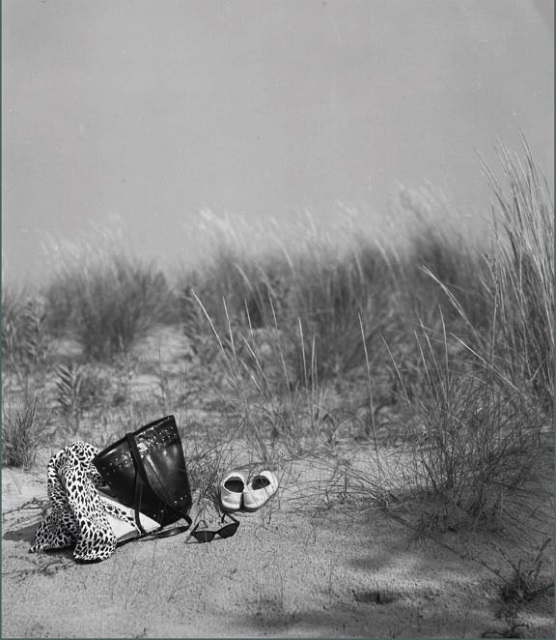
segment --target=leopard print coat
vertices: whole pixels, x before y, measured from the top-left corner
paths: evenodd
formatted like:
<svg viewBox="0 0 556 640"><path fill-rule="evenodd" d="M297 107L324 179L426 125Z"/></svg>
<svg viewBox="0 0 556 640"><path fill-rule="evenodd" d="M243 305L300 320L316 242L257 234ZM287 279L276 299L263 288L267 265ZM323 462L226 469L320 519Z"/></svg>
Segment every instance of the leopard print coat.
<svg viewBox="0 0 556 640"><path fill-rule="evenodd" d="M107 513L125 521L137 529L134 519L116 505L105 500L98 494L97 487L102 486L102 479L92 461L99 450L92 445L84 442L77 442L64 448L50 459L47 469L47 492L50 504L50 511L43 519L37 531L31 552L75 546L73 554L77 561L98 561L107 559L114 553L117 543L117 538L107 517Z"/></svg>

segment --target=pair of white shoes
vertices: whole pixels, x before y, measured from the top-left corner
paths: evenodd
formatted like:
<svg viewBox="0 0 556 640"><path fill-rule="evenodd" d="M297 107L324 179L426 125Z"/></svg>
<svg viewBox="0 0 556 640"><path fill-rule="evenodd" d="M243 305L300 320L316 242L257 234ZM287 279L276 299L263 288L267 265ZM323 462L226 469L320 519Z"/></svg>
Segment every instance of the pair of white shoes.
<svg viewBox="0 0 556 640"><path fill-rule="evenodd" d="M255 511L264 505L276 492L278 488L278 482L273 473L267 470L264 470L257 474L248 482L246 474L240 471L232 471L225 476L221 483L221 501L223 509L227 511L236 511L243 508L248 511Z"/></svg>

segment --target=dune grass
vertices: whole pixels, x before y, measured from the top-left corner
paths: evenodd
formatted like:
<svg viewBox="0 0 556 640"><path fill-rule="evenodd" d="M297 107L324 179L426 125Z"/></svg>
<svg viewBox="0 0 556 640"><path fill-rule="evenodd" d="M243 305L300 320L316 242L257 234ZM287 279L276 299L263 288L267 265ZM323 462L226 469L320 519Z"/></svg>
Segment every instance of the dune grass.
<svg viewBox="0 0 556 640"><path fill-rule="evenodd" d="M22 377L28 376L34 367L38 366L45 357L47 339L45 321L45 309L42 300L33 292L26 288L21 289L5 288L2 292L2 357L3 367L12 371L20 373Z"/></svg>
<svg viewBox="0 0 556 640"><path fill-rule="evenodd" d="M106 246L83 242L74 251L62 254L55 277L47 287L45 293L48 312L47 321L50 333L54 335L71 335L82 345L84 358L88 360L110 361L126 352L158 322L168 321L172 309L170 289L165 276L152 265L127 255L123 246L110 243Z"/></svg>
<svg viewBox="0 0 556 640"><path fill-rule="evenodd" d="M524 382L545 407L551 407L554 395L554 209L549 188L536 169L530 150L526 149L525 157L521 159L503 148L503 157L507 189L491 172L487 173L498 202L499 217L495 233L495 245L489 265L489 292L495 303L496 315L493 321L493 332L497 333L497 345L498 359L514 381Z"/></svg>
<svg viewBox="0 0 556 640"><path fill-rule="evenodd" d="M174 285L154 266L128 256L125 252L88 247L65 258L44 295L46 331L55 336L71 335L81 344L84 360L114 362L157 323L179 324L190 340L208 380L218 372L240 436L249 438L259 460L271 461L284 456L337 456L339 444L370 444L382 489L374 478L365 485L354 471L353 481L372 498L384 493L411 504L436 526L453 527L502 519L506 493L520 485L535 462L541 430L552 420L553 376L553 205L548 188L539 175L527 147L523 159L501 150L502 179L488 171L496 203L489 243L478 244L452 221L447 225L447 205L432 192L405 193L399 204L405 242L396 244L353 228L332 234L318 233L311 226L291 240L273 236L260 252L251 248L260 244L230 223L213 225L213 251L195 268L177 275ZM3 351L8 361L25 361L37 328L28 329L30 337L11 320L18 305L6 305L3 322ZM410 460L401 473L381 460L381 449L394 430ZM73 416L77 395L67 392L66 410ZM346 470L344 495L349 492L349 475Z"/></svg>
<svg viewBox="0 0 556 640"><path fill-rule="evenodd" d="M38 448L41 442L42 430L40 413L36 396L27 394L22 400L14 404L8 404L4 403L2 421L2 466L21 468L25 471L29 471L34 464Z"/></svg>
<svg viewBox="0 0 556 640"><path fill-rule="evenodd" d="M424 327L414 333L420 360L418 390L409 395L403 373L398 370L400 386L409 410L408 428L412 463L403 473L403 481L396 490L400 498L409 498L423 510L422 516L443 530L469 526L474 527L484 522L501 523L504 513L504 499L524 481L538 458L539 436L547 420L547 414L528 397L511 385L495 369L470 360L463 360L460 354L451 352L446 333L440 336Z"/></svg>
<svg viewBox="0 0 556 640"><path fill-rule="evenodd" d="M504 497L523 482L536 460L540 433L551 423L553 388L553 206L547 186L540 178L527 147L524 161L501 149L502 181L489 174L496 200L490 242L479 246L467 240L462 231L444 227L436 199L405 200L413 225L410 242L402 251L359 238L339 248L325 238L314 238L310 247L281 248L265 261L240 249L233 238L208 271L186 285L215 338L238 398L238 406L259 441L278 432L284 442L292 429L299 449L314 450L318 443L332 443L343 425L336 407L323 405L327 387L355 374L367 389L369 409L364 432L369 438L376 429L377 408L393 408L404 423L413 462L403 473L403 486L396 487L400 499L408 496L425 511L423 496L431 498L426 515L443 527L501 521ZM267 371L280 372L278 384L273 384Z"/></svg>

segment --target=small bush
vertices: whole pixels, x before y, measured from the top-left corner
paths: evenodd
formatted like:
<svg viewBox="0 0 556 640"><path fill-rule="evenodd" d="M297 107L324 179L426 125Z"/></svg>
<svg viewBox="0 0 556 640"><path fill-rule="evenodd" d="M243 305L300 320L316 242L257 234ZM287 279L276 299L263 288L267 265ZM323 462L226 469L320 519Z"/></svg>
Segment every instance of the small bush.
<svg viewBox="0 0 556 640"><path fill-rule="evenodd" d="M421 496L422 515L442 527L456 528L461 525L500 521L504 508L504 495L520 485L534 466L537 458L539 434L545 422L545 415L539 408L495 371L466 359L455 359L451 356L446 334L439 336L422 326L415 336L420 356L417 374L407 379L404 370L395 365L411 419L408 435L413 463L405 478L407 485L401 492ZM409 390L410 385L418 385L417 389Z"/></svg>
<svg viewBox="0 0 556 640"><path fill-rule="evenodd" d="M418 323L413 332L417 349L408 348L408 333L399 332L398 344L387 343L397 380L397 395L404 399L410 414L411 464L406 471L404 494L412 486L423 519L443 527L494 520L498 523L504 512L504 495L521 486L539 459L539 434L553 413L553 206L546 184L541 180L527 148L525 162L521 162L504 151L503 166L508 185L506 189L489 174L499 207L492 244L485 260L463 246L450 249L450 242L439 241L433 233L415 234L407 266L416 261L430 283L407 276L408 292L416 297ZM423 304L431 303L435 316L423 310ZM402 311L412 305L400 305Z"/></svg>
<svg viewBox="0 0 556 640"><path fill-rule="evenodd" d="M68 257L57 277L47 290L46 294L49 313L49 327L55 335L70 331L82 345L84 357L95 360L108 361L125 352L156 323L164 319L169 310L171 295L165 276L153 267L116 252L101 251L76 258Z"/></svg>
<svg viewBox="0 0 556 640"><path fill-rule="evenodd" d="M83 379L81 366L70 363L66 364L59 364L56 368L56 399L58 404L67 423L71 428L74 434L78 433L83 405L81 392Z"/></svg>
<svg viewBox="0 0 556 640"><path fill-rule="evenodd" d="M34 463L38 447L40 443L41 430L37 420L37 401L35 397L26 397L22 403L4 410L2 429L2 466L22 468L25 472L29 470Z"/></svg>
<svg viewBox="0 0 556 640"><path fill-rule="evenodd" d="M541 575L545 564L549 566L549 574L552 575L551 566L551 561L545 557L545 552L548 547L549 553L552 539L548 538L540 547L536 555L533 559L524 562L523 558L520 558L517 563L506 556L505 558L512 568L511 576L501 585L500 594L502 601L507 604L515 606L532 600L539 595L554 588L554 580L547 580Z"/></svg>
<svg viewBox="0 0 556 640"><path fill-rule="evenodd" d="M9 369L25 374L29 374L33 368L43 359L46 351L45 318L45 312L43 302L37 297L31 296L28 292L22 291L17 293L12 290L3 290L2 299L2 356L4 365Z"/></svg>

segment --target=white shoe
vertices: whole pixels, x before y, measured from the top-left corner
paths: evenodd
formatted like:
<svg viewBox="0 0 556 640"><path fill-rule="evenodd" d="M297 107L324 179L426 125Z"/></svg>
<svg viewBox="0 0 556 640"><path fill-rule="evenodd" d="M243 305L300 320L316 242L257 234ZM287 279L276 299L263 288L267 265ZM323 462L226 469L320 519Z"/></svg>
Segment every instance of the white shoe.
<svg viewBox="0 0 556 640"><path fill-rule="evenodd" d="M240 509L242 505L242 501L243 493L246 487L246 479L242 472L238 471L232 471L225 476L221 483L221 488L220 493L222 508L227 511L236 511Z"/></svg>
<svg viewBox="0 0 556 640"><path fill-rule="evenodd" d="M278 488L278 482L272 471L264 470L253 477L243 492L243 505L246 510L251 511L257 510L265 504L276 492Z"/></svg>

